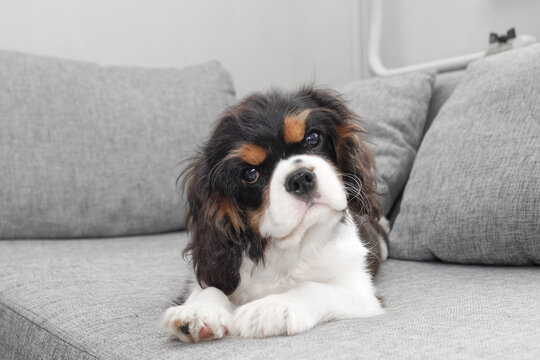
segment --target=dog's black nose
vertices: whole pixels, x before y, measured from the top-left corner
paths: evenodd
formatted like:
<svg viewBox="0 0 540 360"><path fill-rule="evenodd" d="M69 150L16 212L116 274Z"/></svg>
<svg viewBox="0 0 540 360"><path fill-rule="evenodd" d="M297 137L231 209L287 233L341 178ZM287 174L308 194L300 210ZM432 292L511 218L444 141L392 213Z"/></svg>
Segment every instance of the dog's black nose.
<svg viewBox="0 0 540 360"><path fill-rule="evenodd" d="M315 186L316 181L316 177L314 173L310 170L306 168L300 168L289 175L286 180L285 187L288 192L298 197L306 197L311 193Z"/></svg>

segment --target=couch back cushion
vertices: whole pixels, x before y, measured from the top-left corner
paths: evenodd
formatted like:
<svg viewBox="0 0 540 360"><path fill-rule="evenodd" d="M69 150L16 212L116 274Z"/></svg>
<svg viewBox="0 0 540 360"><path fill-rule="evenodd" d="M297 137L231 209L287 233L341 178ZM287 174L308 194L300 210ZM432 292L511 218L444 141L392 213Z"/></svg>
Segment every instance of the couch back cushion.
<svg viewBox="0 0 540 360"><path fill-rule="evenodd" d="M149 69L106 66L0 51L0 162L2 169L0 180L0 238L51 238L111 236L165 232L183 228L185 203L175 182L181 170L179 163L191 155L206 137L211 125L221 112L235 100L231 77L217 62L181 69Z"/></svg>
<svg viewBox="0 0 540 360"><path fill-rule="evenodd" d="M369 145L375 156L377 170L376 174L378 190L381 194L380 199L385 215L390 212L398 196L403 190L411 169L424 131L428 109L430 102L435 74L431 72L419 72L385 78L375 78L348 83L337 87L337 91L341 93L351 109L359 115L362 121L361 125L367 131L367 136L370 141Z"/></svg>
<svg viewBox="0 0 540 360"><path fill-rule="evenodd" d="M425 129L424 132L428 130L441 108L451 95L463 77L464 71L456 71L439 74L436 78L434 84L432 97L429 106Z"/></svg>
<svg viewBox="0 0 540 360"><path fill-rule="evenodd" d="M471 64L449 100L444 104L424 138L403 195L403 199L390 236L390 253L393 257L412 260L431 260L438 259L450 262L486 264L540 264L540 43L528 47L487 57Z"/></svg>

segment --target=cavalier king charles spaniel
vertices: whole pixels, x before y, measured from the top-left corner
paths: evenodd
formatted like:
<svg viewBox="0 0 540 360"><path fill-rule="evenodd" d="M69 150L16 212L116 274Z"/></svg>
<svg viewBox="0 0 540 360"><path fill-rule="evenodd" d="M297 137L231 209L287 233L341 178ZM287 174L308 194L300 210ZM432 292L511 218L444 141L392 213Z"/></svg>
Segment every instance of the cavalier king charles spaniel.
<svg viewBox="0 0 540 360"><path fill-rule="evenodd" d="M264 337L303 332L322 322L334 319L366 317L382 314L383 310L371 281L387 254L386 234L388 221L382 217L374 175L374 157L364 142L364 132L358 124L358 118L333 91L307 87L291 93L275 91L252 94L225 112L216 124L209 140L183 173L188 202L186 222L191 239L183 253L191 258L196 280L187 284L178 306L169 307L163 318L163 326L175 337L187 343L218 339L230 334L245 337Z"/></svg>

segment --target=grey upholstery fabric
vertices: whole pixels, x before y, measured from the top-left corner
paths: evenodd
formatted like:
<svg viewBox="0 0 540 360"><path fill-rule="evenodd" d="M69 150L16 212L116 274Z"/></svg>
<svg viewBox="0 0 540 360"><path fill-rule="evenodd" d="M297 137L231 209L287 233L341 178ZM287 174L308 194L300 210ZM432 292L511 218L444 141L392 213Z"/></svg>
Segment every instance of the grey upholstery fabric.
<svg viewBox="0 0 540 360"><path fill-rule="evenodd" d="M206 137L210 127L220 113L235 100L233 86L228 74L218 63L213 62L180 70L107 67L78 62L0 51L0 163L2 167L0 179L0 238L21 238L90 237L164 232L183 228L184 203L175 182L180 172L179 162L191 155Z"/></svg>
<svg viewBox="0 0 540 360"><path fill-rule="evenodd" d="M451 95L463 77L465 72L463 71L456 71L437 75L434 84L432 97L429 105L428 114L425 127L424 132L428 130L431 124L443 105Z"/></svg>
<svg viewBox="0 0 540 360"><path fill-rule="evenodd" d="M462 81L442 108L423 140L405 190L399 212L390 235L390 256L403 259L426 260L440 259L448 262L494 264L540 264L540 43L521 49L490 56L470 65Z"/></svg>
<svg viewBox="0 0 540 360"><path fill-rule="evenodd" d="M405 75L386 78L376 78L358 81L339 86L335 89L342 94L352 110L356 112L362 119L362 126L366 130L371 141L369 145L376 157L378 191L382 194L380 198L385 214L388 214L406 182L416 154L424 129L428 107L431 97L435 73L413 73Z"/></svg>
<svg viewBox="0 0 540 360"><path fill-rule="evenodd" d="M397 359L420 358L465 359L477 358L506 359L510 357L536 359L540 350L540 305L539 268L480 267L388 260L375 281L388 310L386 314L375 318L329 322L303 334L259 340L232 338L216 342L190 345L168 340L158 325L162 313L178 294L188 268L181 259L181 251L188 238L183 232L146 237L82 240L17 240L0 242L0 352L2 360L55 359L273 359L295 358L316 359Z"/></svg>
<svg viewBox="0 0 540 360"><path fill-rule="evenodd" d="M448 99L455 89L463 76L464 71L457 71L453 72L445 73L437 75L433 87L432 97L430 101L427 118L424 130L424 134L429 128L434 119L443 105ZM399 213L403 194L401 193L395 202L389 214L385 214L390 221L392 227L395 219Z"/></svg>

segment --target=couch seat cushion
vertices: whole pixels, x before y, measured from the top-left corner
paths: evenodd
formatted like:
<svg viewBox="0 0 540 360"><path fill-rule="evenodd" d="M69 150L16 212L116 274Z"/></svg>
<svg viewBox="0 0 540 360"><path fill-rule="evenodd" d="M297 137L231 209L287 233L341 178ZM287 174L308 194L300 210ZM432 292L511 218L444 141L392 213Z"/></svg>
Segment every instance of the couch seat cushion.
<svg viewBox="0 0 540 360"><path fill-rule="evenodd" d="M259 340L232 338L209 343L186 345L176 341L169 341L158 325L161 314L178 294L189 267L181 260L181 251L186 241L186 233L172 233L150 237L80 240L17 240L0 242L0 352L2 360L28 359L266 359L303 358L315 359L376 358L508 358L509 354L519 358L534 358L540 351L540 288L538 284L540 269L532 268L466 266L389 260L375 281L388 309L385 315L373 318L329 322L305 333L290 337L278 337Z"/></svg>

